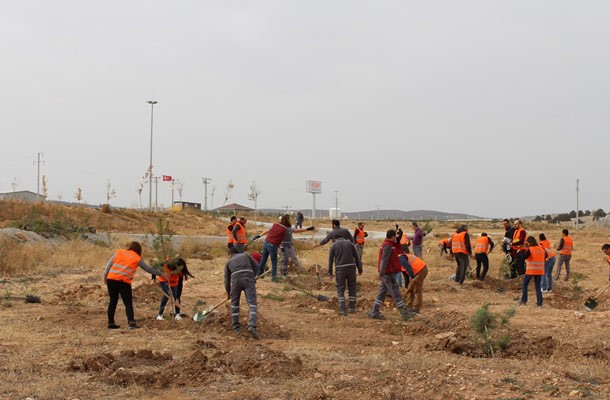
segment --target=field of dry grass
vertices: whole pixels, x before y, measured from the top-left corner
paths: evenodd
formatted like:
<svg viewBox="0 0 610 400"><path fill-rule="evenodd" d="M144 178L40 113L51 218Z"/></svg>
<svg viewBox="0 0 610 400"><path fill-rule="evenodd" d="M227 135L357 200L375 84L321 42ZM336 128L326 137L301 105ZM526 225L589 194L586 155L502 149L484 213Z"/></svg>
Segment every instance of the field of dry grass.
<svg viewBox="0 0 610 400"><path fill-rule="evenodd" d="M260 341L231 332L228 308L222 307L202 324L189 320L155 321L160 293L147 274L139 271L134 282L134 302L140 330L106 330L107 290L102 286L101 269L119 243L107 246L85 240L18 241L6 237L0 240L4 263L0 265L1 358L0 399L113 399L117 398L172 399L536 399L575 398L604 399L610 398L610 344L606 335L610 305L610 293L601 296L596 311L584 312L583 302L608 282L608 268L600 245L609 241L609 232L585 229L574 232L573 280L556 283L552 294L545 295L545 307L516 307L521 282L499 280L500 251L491 252L491 269L486 282L468 280L462 289L447 279L454 271L454 262L439 256L435 243L454 228L452 224L434 224L433 236L426 237L424 257L431 271L425 282L423 312L411 321L401 321L389 298L383 310L387 320L374 322L364 315L372 305L377 286L375 275L378 240L367 243L364 259L365 273L359 278L358 313L338 317L334 284L324 277L328 247L311 250L309 239L297 242L298 255L306 270L278 284L265 279L258 282ZM187 281L183 300L188 314L199 300L211 305L223 300L222 271L226 258L224 247L186 240L180 249L196 279ZM493 313L516 310L508 325L491 331L491 336L510 335L510 345L491 356L469 321L486 302ZM176 231L187 232L200 222L215 228L214 234L223 235L225 223L200 215L170 220ZM484 230L498 243L502 230L499 224L473 223L470 231L474 236ZM544 232L554 244L560 239L560 229L554 225L526 226L530 233ZM143 222L128 222L127 232L138 232L138 226L153 230L155 217L146 215ZM12 298L34 293L42 298L42 304L28 304ZM331 298L324 303L297 291L296 286ZM394 222L367 223L367 229L381 231L394 226ZM99 219L113 218L112 226L119 231L123 214L99 215ZM125 327L124 308L119 304L116 322ZM1 213L4 226L17 219ZM322 266L322 284L315 275L316 265Z"/></svg>

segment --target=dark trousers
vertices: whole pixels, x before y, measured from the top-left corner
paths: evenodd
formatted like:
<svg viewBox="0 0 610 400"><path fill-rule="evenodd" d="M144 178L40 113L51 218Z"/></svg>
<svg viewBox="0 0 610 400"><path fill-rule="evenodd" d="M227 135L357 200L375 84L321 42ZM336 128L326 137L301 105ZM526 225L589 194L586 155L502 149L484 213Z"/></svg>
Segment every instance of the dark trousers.
<svg viewBox="0 0 610 400"><path fill-rule="evenodd" d="M479 280L484 280L489 268L489 262L488 255L485 253L477 253L475 254L476 264L476 278ZM481 273L481 266L483 266L483 270Z"/></svg>
<svg viewBox="0 0 610 400"><path fill-rule="evenodd" d="M522 292L521 303L526 304L528 300L528 284L533 277L535 283L535 287L537 302L537 306L542 306L543 302L543 298L541 290L541 285L542 275L525 275L523 280L522 287Z"/></svg>
<svg viewBox="0 0 610 400"><path fill-rule="evenodd" d="M379 314L380 307L384 302L389 291L394 301L396 308L401 309L404 307L404 301L400 294L400 290L397 284L396 279L396 273L390 273L382 276L379 284L379 288L370 315L374 315Z"/></svg>
<svg viewBox="0 0 610 400"><path fill-rule="evenodd" d="M340 268L336 270L336 282L339 311L346 311L345 293L346 283L348 289L349 303L348 307L351 309L355 309L356 305L356 266L352 267Z"/></svg>
<svg viewBox="0 0 610 400"><path fill-rule="evenodd" d="M239 329L240 325L239 315L240 311L240 299L242 290L245 294L249 312L248 317L248 325L256 328L257 322L257 296L256 292L255 279L252 273L246 272L242 272L244 273L232 274L230 283L231 313L232 325L233 329Z"/></svg>
<svg viewBox="0 0 610 400"><path fill-rule="evenodd" d="M108 324L115 324L115 313L119 296L120 296L124 304L128 322L135 322L133 304L132 289L131 284L125 282L107 279L107 287L110 300L108 306L107 315L108 313Z"/></svg>
<svg viewBox="0 0 610 400"><path fill-rule="evenodd" d="M168 282L160 282L160 286L163 291L167 296L162 296L160 303L159 311L158 315L163 315L165 307L169 299L168 296L173 296L175 302L179 299L178 292L178 285L170 288ZM175 304L175 315L180 314L180 309L178 305L179 304Z"/></svg>
<svg viewBox="0 0 610 400"><path fill-rule="evenodd" d="M525 274L525 251L511 251L511 255L513 259L513 263L511 269L511 278L515 278L518 276Z"/></svg>
<svg viewBox="0 0 610 400"><path fill-rule="evenodd" d="M468 254L460 253L454 253L454 257L456 261L455 281L460 284L464 282L469 265L469 258Z"/></svg>

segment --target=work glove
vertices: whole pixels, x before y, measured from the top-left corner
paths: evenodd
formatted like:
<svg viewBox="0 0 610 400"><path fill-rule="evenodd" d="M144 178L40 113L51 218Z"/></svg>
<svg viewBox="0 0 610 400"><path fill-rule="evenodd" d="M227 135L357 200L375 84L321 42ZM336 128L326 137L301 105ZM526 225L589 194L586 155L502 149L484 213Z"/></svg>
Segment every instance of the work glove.
<svg viewBox="0 0 610 400"><path fill-rule="evenodd" d="M313 231L315 228L312 226L309 227L305 230L309 231Z"/></svg>
<svg viewBox="0 0 610 400"><path fill-rule="evenodd" d="M261 236L259 235L257 235L253 237L252 240L254 241L258 240Z"/></svg>

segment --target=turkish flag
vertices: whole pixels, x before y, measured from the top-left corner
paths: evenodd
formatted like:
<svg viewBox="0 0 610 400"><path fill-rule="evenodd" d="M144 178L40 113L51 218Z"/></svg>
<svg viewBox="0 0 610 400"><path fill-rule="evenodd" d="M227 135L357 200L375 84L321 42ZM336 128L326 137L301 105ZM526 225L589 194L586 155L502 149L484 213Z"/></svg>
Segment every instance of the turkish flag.
<svg viewBox="0 0 610 400"><path fill-rule="evenodd" d="M164 181L172 181L172 176L164 175L162 177L163 182Z"/></svg>

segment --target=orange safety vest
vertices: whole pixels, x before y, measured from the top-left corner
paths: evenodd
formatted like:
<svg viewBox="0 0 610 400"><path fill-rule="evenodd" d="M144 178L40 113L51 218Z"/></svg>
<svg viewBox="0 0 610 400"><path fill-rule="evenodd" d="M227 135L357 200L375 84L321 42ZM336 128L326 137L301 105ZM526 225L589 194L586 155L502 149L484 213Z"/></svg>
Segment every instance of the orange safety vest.
<svg viewBox="0 0 610 400"><path fill-rule="evenodd" d="M520 233L526 231L522 228L518 228L513 234L513 240L512 238L513 243L520 240ZM513 245L510 247L514 250L525 250L525 242L523 242L519 245Z"/></svg>
<svg viewBox="0 0 610 400"><path fill-rule="evenodd" d="M540 246L529 246L530 256L526 260L526 275L544 275L545 254L546 255L544 248Z"/></svg>
<svg viewBox="0 0 610 400"><path fill-rule="evenodd" d="M450 246L450 240L451 239L448 238L440 240L438 244L439 246L443 246L447 248Z"/></svg>
<svg viewBox="0 0 610 400"><path fill-rule="evenodd" d="M547 252L548 255L548 258L551 258L555 256L555 253L551 251L551 245L549 240L542 240L544 241L540 241L539 245L544 248L550 251Z"/></svg>
<svg viewBox="0 0 610 400"><path fill-rule="evenodd" d="M572 253L573 245L573 241L571 237L567 236L566 236L564 237L563 238L563 246L559 253L562 255L571 255Z"/></svg>
<svg viewBox="0 0 610 400"><path fill-rule="evenodd" d="M235 240L232 234L232 230L229 229L229 227L234 227L234 225L231 225L231 224L227 226L226 231L227 243L230 244L235 243Z"/></svg>
<svg viewBox="0 0 610 400"><path fill-rule="evenodd" d="M427 266L427 264L420 258L411 254L405 254L407 257L408 262L415 276L416 275L421 271L421 270Z"/></svg>
<svg viewBox="0 0 610 400"><path fill-rule="evenodd" d="M482 237L476 239L475 244L475 249L473 253L478 254L482 253L487 254L490 247L489 240L490 239L486 236L482 236Z"/></svg>
<svg viewBox="0 0 610 400"><path fill-rule="evenodd" d="M107 275L107 279L125 282L131 285L132 281L141 258L136 252L131 250L120 249L115 252L113 263L111 266Z"/></svg>
<svg viewBox="0 0 610 400"><path fill-rule="evenodd" d="M409 238L406 233L403 233L402 237L401 235L400 243L401 245L405 245L409 246L411 243L410 239Z"/></svg>
<svg viewBox="0 0 610 400"><path fill-rule="evenodd" d="M452 243L451 250L452 248L452 253L458 253L469 254L465 243L465 236L467 232L463 231L459 233L455 232L452 236Z"/></svg>
<svg viewBox="0 0 610 400"><path fill-rule="evenodd" d="M174 287L178 285L180 279L181 273L175 271L171 271L168 267L166 263L164 263L164 271L169 277L169 285L170 287ZM168 281L161 276L160 275L158 276L159 282L162 282L167 283ZM168 261L169 259L165 260Z"/></svg>
<svg viewBox="0 0 610 400"><path fill-rule="evenodd" d="M246 244L247 242L247 234L244 226L239 222L237 222L234 227L233 230L237 229L237 239L234 243L242 244Z"/></svg>
<svg viewBox="0 0 610 400"><path fill-rule="evenodd" d="M360 228L356 228L356 235L355 240L357 244L364 244L365 240L365 234L364 230Z"/></svg>

